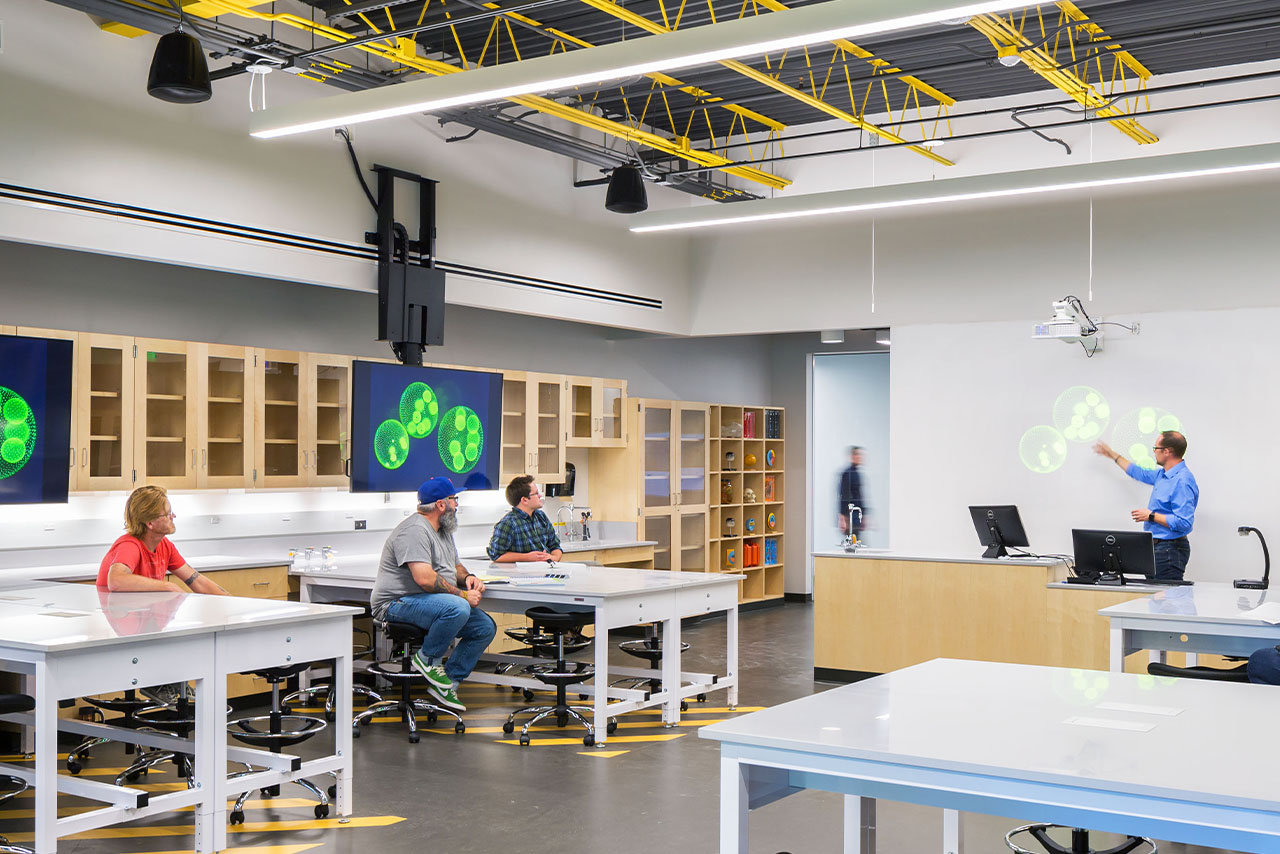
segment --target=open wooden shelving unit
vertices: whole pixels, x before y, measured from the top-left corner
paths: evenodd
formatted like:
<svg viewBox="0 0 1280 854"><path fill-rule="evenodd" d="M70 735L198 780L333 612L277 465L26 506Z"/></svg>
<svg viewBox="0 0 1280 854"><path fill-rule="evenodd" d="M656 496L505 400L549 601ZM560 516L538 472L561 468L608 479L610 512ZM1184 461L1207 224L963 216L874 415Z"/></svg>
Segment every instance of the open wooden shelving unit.
<svg viewBox="0 0 1280 854"><path fill-rule="evenodd" d="M743 573L747 577L740 582L739 599L742 604L780 599L784 596L784 535L785 411L780 407L720 405L710 406L710 458L711 462L709 564L718 571Z"/></svg>

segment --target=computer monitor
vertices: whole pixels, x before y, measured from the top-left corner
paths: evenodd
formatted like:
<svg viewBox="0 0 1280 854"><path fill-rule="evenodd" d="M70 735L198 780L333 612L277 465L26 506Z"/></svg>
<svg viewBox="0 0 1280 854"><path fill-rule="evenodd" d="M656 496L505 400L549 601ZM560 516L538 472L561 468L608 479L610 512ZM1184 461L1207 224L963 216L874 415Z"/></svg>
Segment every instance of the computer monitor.
<svg viewBox="0 0 1280 854"><path fill-rule="evenodd" d="M1083 578L1123 584L1126 576L1153 578L1156 573L1152 535L1146 532L1073 529L1072 534L1076 576Z"/></svg>
<svg viewBox="0 0 1280 854"><path fill-rule="evenodd" d="M981 543L987 547L982 557L987 558L995 558L1007 555L1006 547L1027 547L1029 543L1016 506L1012 505L983 505L969 507L974 526Z"/></svg>

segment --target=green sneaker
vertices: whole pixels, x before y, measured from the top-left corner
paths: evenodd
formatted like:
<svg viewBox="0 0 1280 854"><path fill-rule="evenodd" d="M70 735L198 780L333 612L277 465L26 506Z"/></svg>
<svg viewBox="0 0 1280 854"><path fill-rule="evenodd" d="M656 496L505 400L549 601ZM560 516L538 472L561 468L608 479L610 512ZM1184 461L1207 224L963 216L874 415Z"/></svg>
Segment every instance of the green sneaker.
<svg viewBox="0 0 1280 854"><path fill-rule="evenodd" d="M426 680L428 684L443 688L451 688L453 684L451 679L445 674L442 666L429 663L427 658L422 655L421 649L412 656L412 665Z"/></svg>
<svg viewBox="0 0 1280 854"><path fill-rule="evenodd" d="M458 712L466 712L466 707L460 700L451 682L448 687L443 688L430 681L428 683L428 693L442 705L452 709Z"/></svg>

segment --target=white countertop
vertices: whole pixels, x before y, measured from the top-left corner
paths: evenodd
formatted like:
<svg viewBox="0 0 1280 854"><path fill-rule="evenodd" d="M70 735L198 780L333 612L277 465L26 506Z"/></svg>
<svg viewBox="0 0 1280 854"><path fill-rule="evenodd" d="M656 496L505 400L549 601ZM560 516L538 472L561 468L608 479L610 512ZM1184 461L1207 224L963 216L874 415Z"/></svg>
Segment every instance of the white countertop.
<svg viewBox="0 0 1280 854"><path fill-rule="evenodd" d="M889 550L863 549L851 553L838 549L812 551L813 557L889 560L924 562L978 564L1044 566L1055 566L1064 562L1063 558L1053 557L1023 558L1012 557L1004 558L984 558L977 555L970 557L924 555L895 552Z"/></svg>
<svg viewBox="0 0 1280 854"><path fill-rule="evenodd" d="M1215 623L1227 622L1237 625L1270 626L1280 621L1280 591L1237 589L1226 583L1201 582L1192 586L1164 587L1153 595L1101 609L1099 613L1105 617L1125 617L1141 619L1159 619L1174 615L1179 621Z"/></svg>
<svg viewBox="0 0 1280 854"><path fill-rule="evenodd" d="M664 589L684 588L735 582L746 576L726 573L676 572L615 567L587 566L561 563L547 569L551 572L565 572L568 576L562 584L521 585L517 584L489 584L485 597L502 598L521 598L521 594L536 589L538 596L572 598L614 596ZM291 574L305 577L316 583L349 583L352 587L371 588L377 576L379 556L372 555L362 558L352 557L340 562L331 570L316 568L291 570ZM507 575L530 578L532 573L525 571L513 572L510 564L497 564L484 560L463 559L463 564L469 572L488 577Z"/></svg>
<svg viewBox="0 0 1280 854"><path fill-rule="evenodd" d="M657 541L637 540L632 541L620 540L594 540L583 541L579 540L569 541L561 539L562 552L567 554L576 552L613 549L649 546L657 545Z"/></svg>
<svg viewBox="0 0 1280 854"><path fill-rule="evenodd" d="M1245 684L1213 683L1183 679L1153 679L1143 675L995 663L938 659L702 728L699 736L726 742L1043 782L1052 784L1181 799L1248 808L1276 809L1270 782L1280 761L1280 740L1242 736L1271 730L1280 699L1274 689Z"/></svg>
<svg viewBox="0 0 1280 854"><path fill-rule="evenodd" d="M100 566L98 562L0 569L0 583L34 581L75 581L96 579ZM275 553L253 556L207 555L189 555L183 554L190 565L202 571L237 569L287 565L287 556Z"/></svg>
<svg viewBox="0 0 1280 854"><path fill-rule="evenodd" d="M0 587L0 646L49 652L101 645L147 636L178 636L222 630L233 626L282 624L328 614L359 613L359 609L283 601L169 592L154 593L112 592L81 584L48 583L44 584L16 584Z"/></svg>

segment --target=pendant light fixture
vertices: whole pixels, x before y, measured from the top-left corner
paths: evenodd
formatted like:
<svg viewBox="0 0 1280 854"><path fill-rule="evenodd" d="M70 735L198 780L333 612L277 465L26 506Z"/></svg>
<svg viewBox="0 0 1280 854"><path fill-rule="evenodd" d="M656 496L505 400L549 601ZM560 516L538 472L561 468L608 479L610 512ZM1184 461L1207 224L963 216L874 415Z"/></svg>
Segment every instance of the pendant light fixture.
<svg viewBox="0 0 1280 854"><path fill-rule="evenodd" d="M181 6L182 0L173 0L179 16L179 24L175 31L164 35L159 39L153 57L148 77L147 90L150 95L167 102L184 104L205 102L211 98L212 90L208 67L200 41L182 30L186 19Z"/></svg>
<svg viewBox="0 0 1280 854"><path fill-rule="evenodd" d="M633 214L645 211L648 207L647 196L641 172L636 166L624 165L614 169L608 187L605 206L611 212L623 214Z"/></svg>

